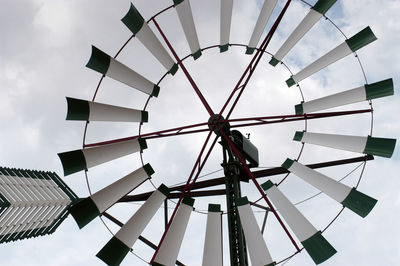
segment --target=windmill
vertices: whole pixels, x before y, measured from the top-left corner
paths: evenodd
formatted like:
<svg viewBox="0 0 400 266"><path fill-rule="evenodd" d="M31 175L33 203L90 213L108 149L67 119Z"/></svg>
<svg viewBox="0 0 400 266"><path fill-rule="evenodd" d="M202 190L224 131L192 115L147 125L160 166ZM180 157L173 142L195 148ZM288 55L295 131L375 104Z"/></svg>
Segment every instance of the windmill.
<svg viewBox="0 0 400 266"><path fill-rule="evenodd" d="M278 217L277 208L283 219L282 225L288 224L297 238L296 242L287 232L295 247L300 241L307 251L307 240L314 246L314 238L329 251L322 258L320 253L310 254L316 263L322 261L334 253L333 248L328 244L317 230L305 220L302 224L309 229L306 233L293 229L289 218L281 212L285 209L289 216L297 216L296 221L304 221L302 217L290 203L272 182L258 183L254 171L249 170L258 164L257 148L262 153L261 147L257 147L245 138L242 132L231 130L239 122L263 124L306 120L371 112L371 110L356 110L341 112L312 113L333 107L389 95L393 93L393 86L391 80L385 80L380 82L364 85L338 95L334 95L318 100L300 103L295 108L295 115L268 117L254 117L247 119L229 119L231 111L225 116L214 113L199 90L195 90L211 118L203 124L201 130L220 140L226 159L223 163L225 176L220 184L236 187L243 181L253 182L266 202L268 210ZM146 133L136 136L119 140L88 144L82 149L60 154L66 175L78 171L85 170L129 153L140 152L146 153L148 140L152 137L163 136L167 133L178 135L183 134L188 127L178 127L164 132ZM145 163L130 174L122 178L120 182L99 191L72 207L71 211L79 226L84 226L92 219L100 214L117 223L117 219L104 212L118 200L136 200L139 195L124 196L151 176L153 171L150 165ZM263 239L255 228L248 199L241 197L239 189L233 190L226 212L233 215L230 233L236 232L236 239L242 238L237 246L232 249L237 251L235 256L242 266L246 259L245 252L250 253L250 260L261 260L263 264L274 263L263 245ZM394 147L394 140L365 136L324 135L306 131L293 132L294 139L303 143L310 143L337 148L347 148L351 142L352 151L366 154L390 157ZM104 120L114 120L144 123L151 120L151 113L144 110L132 110L90 101L68 98L68 119L89 121ZM148 95L151 100L163 90L159 82L153 83L94 46L88 66L107 77L116 79L135 88ZM172 57L155 43L161 41L152 37L144 18L139 16L137 10L133 5L123 21L137 38L150 50L166 69L167 75L176 73L179 69L186 73L183 59ZM254 64L264 56L265 47L272 35L272 30L259 49L256 47L266 22L275 4L270 1L265 2L248 45L234 45L226 41L230 17L229 10L230 1L221 1L228 8L222 8L221 21L223 36L219 45L214 47L222 52L244 47L247 54L254 54ZM343 56L353 53L360 44L360 38L367 43L374 39L370 29L365 30L347 40L332 53L336 56L327 61L325 56L298 73L291 76L287 81L287 86L293 86L309 75ZM368 213L374 204L374 200L348 187L336 188L344 195L340 198L330 190L335 183L325 176L326 184L323 188L309 180L307 182L330 195L340 203L362 215ZM180 1L163 12L171 12L175 7L189 43L191 54L188 58L201 59L209 48L200 48L197 40L189 34L195 32L189 1ZM285 161L282 166L269 171L276 174L290 172L301 178L303 172L309 173L304 178L319 174L310 169L331 165L370 160L372 156L361 156L348 161L319 162L314 165L304 166L297 162L300 158ZM171 241L171 230L182 237L184 226L173 226L179 221L184 224L188 222L193 201L180 192L177 208L171 218L161 242ZM149 198L140 210L141 215L135 215L131 218L146 216L151 208L161 204L171 193L161 184L154 192L141 195L142 199ZM132 243L122 237L133 230L129 225L139 223L127 222L122 229L124 233L117 233L99 254L104 260L113 259L107 252L107 247L115 248L119 246L123 252L128 252ZM320 19L324 14L327 1L321 1L311 9L302 25L310 26L311 22ZM171 261L176 261L177 251L166 250L160 243L157 254L161 257L154 256L155 263L169 265ZM213 216L222 214L218 205L209 205L210 228L220 228L219 217L211 222ZM188 184L183 190L194 189L186 194L195 197L206 192L195 190L196 186L200 186L200 182ZM278 52L272 56L271 64L275 65L284 58L284 52ZM233 98L238 91L244 90L246 83L237 83L237 88L231 93ZM149 21L162 31L156 15ZM365 200L367 206L354 204L354 198ZM251 77L255 65L251 65L246 73ZM205 260L211 258L219 258L220 253L209 257L205 255ZM208 191L210 197L214 193L227 194L220 191ZM300 26L293 36L306 29ZM196 168L202 168L203 159L197 163ZM201 184L203 188L210 185L210 181ZM241 231L241 225L244 230L245 242ZM206 232L210 237L219 235ZM167 37L161 34L168 46ZM152 201L158 195L157 204ZM210 243L211 251L217 251ZM263 249L254 249L250 247L263 247ZM226 184L225 179L233 183ZM199 170L192 178L199 175ZM178 192L183 187L174 189ZM215 244L219 241L209 240ZM142 23L140 29L137 23Z"/></svg>

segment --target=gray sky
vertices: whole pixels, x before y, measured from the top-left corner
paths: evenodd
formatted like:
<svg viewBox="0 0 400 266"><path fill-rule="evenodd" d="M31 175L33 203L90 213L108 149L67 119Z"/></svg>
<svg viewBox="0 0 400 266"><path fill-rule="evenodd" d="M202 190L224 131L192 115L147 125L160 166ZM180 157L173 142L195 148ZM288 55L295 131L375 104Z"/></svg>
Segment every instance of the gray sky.
<svg viewBox="0 0 400 266"><path fill-rule="evenodd" d="M56 171L61 177L63 172L57 153L81 148L84 123L65 121L66 107L65 96L90 100L101 75L85 67L90 55L91 43L112 56L131 34L120 20L128 10L130 1L0 0L0 120L2 124L0 143L0 166ZM363 219L347 210L323 235L339 252L322 265L396 265L400 259L400 237L397 211L400 201L396 188L400 185L398 177L400 155L397 148L391 159L377 158L368 164L359 190L377 199L378 203L370 214ZM373 136L395 138L400 135L400 125L398 118L400 99L396 92L399 82L400 60L397 46L400 40L400 2L393 0L339 0L327 14L349 37L369 25L379 39L358 52L370 83L389 78L394 78L395 96L375 100ZM72 218L68 218L53 235L39 238L0 245L1 265L104 265L95 255L111 236L98 218L80 231ZM301 101L299 90L293 87L288 89L284 81L291 75L282 67L272 68L268 63L270 58L267 54L245 92L233 114L234 118L294 113L294 105ZM207 114L180 69L174 77L169 75L162 83L159 97L151 101L149 107L149 123L144 126L144 132L207 121ZM244 48L232 48L222 55L215 50L206 51L198 60L187 59L185 63L215 112L219 111L222 104L252 57L244 55ZM153 183L171 185L185 181L206 135L199 134L188 136L148 141L149 148L144 152L144 160L151 163L156 172L153 176ZM251 134L251 139L259 149L262 167L279 166L287 157L295 159L300 149L300 144L291 140L295 131L304 129L304 123L246 128L242 132ZM313 99L363 85L364 81L355 58L351 55L300 83L306 99ZM284 60L294 73L345 40L329 22L321 20ZM219 43L219 1L201 1L191 0L201 48ZM155 83L165 70L137 40L133 40L119 57L121 61ZM248 43L262 1L234 1L231 43ZM186 265L201 265L206 215L193 212L179 257ZM370 129L370 117L365 115L309 122L307 130L317 132L367 136ZM140 166L137 154L89 170L89 176L93 192L98 190ZM141 109L146 98L141 93L106 78L97 99L101 102ZM337 203L322 195L297 206L318 230L324 228L340 208ZM274 53L307 12L308 8L298 0L294 0L267 50ZM131 124L91 123L88 133L88 143L137 134L137 126ZM265 238L273 258L279 261L292 253L293 249L271 214ZM190 52L174 9L159 18L159 22L181 57ZM305 149L300 161L306 163L358 156L357 154L308 145ZM317 192L292 175L280 188L295 203ZM137 1L132 1L146 19L173 1ZM82 172L63 178L79 196L86 197L88 192ZM162 233L162 215L160 211L143 234L157 243ZM110 212L125 222L139 206L131 204L111 208ZM342 178L358 165L320 170L335 179ZM220 148L216 146L203 173L220 169ZM304 251L285 265L314 265L308 255ZM133 249L147 260L152 256L151 250L138 243ZM209 202L224 202L223 199L211 198L195 202L196 210L204 210ZM259 197L253 186L244 184L244 194L254 201ZM130 253L122 265L145 265ZM344 183L354 186L360 173L359 167ZM336 109L341 110L368 108L367 102ZM145 184L136 191L141 192L152 188L150 184ZM260 224L264 214L257 211L256 215ZM271 181L278 181L280 177L273 177ZM278 10L284 1L279 0Z"/></svg>

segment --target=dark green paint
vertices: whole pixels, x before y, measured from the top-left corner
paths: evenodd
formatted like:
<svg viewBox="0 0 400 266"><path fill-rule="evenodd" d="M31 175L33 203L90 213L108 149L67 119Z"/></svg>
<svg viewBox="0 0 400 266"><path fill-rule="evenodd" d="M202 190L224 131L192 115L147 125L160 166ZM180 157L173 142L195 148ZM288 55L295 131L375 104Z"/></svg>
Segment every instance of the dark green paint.
<svg viewBox="0 0 400 266"><path fill-rule="evenodd" d="M266 191L275 185L273 183L271 180L269 180L267 181L261 185L262 189L265 191Z"/></svg>
<svg viewBox="0 0 400 266"><path fill-rule="evenodd" d="M144 169L148 176L151 177L151 175L155 173L155 172L149 163L148 163L142 167L144 168Z"/></svg>
<svg viewBox="0 0 400 266"><path fill-rule="evenodd" d="M168 187L163 184L161 184L158 188L158 189L161 193L167 197L168 196L170 192Z"/></svg>
<svg viewBox="0 0 400 266"><path fill-rule="evenodd" d="M296 131L295 135L294 136L293 140L297 141L301 141L304 135L304 131Z"/></svg>
<svg viewBox="0 0 400 266"><path fill-rule="evenodd" d="M60 153L58 155L62 163L64 172L64 176L65 176L78 172L82 170L87 170L87 167L85 158L83 153L82 150L76 150L68 152Z"/></svg>
<svg viewBox="0 0 400 266"><path fill-rule="evenodd" d="M92 53L88 63L85 66L100 73L104 75L107 73L110 64L111 58L111 57L99 49L92 45Z"/></svg>
<svg viewBox="0 0 400 266"><path fill-rule="evenodd" d="M326 13L337 0L320 0L311 8L323 15Z"/></svg>
<svg viewBox="0 0 400 266"><path fill-rule="evenodd" d="M390 78L382 81L370 84L366 84L365 87L366 95L366 99L369 100L377 98L385 97L386 96L390 96L394 94L394 90L393 79Z"/></svg>
<svg viewBox="0 0 400 266"><path fill-rule="evenodd" d="M346 40L347 43L350 49L354 52L365 46L374 41L378 39L376 37L369 26L364 29L352 37Z"/></svg>
<svg viewBox="0 0 400 266"><path fill-rule="evenodd" d="M309 238L301 242L305 249L316 264L320 264L328 259L336 253L336 251L331 245L322 235L320 231L315 234Z"/></svg>
<svg viewBox="0 0 400 266"><path fill-rule="evenodd" d="M209 204L208 207L208 212L221 212L221 205L219 204Z"/></svg>
<svg viewBox="0 0 400 266"><path fill-rule="evenodd" d="M67 113L66 120L71 120L88 121L89 119L90 112L89 103L88 101L78 99L67 97L67 104L68 108Z"/></svg>
<svg viewBox="0 0 400 266"><path fill-rule="evenodd" d="M80 229L82 228L89 223L95 218L100 215L100 211L99 210L93 201L90 197L88 197L78 202L73 205L68 209L71 214L74 218Z"/></svg>
<svg viewBox="0 0 400 266"><path fill-rule="evenodd" d="M290 78L287 80L286 81L287 86L290 87L296 84L295 80L291 77L292 78Z"/></svg>
<svg viewBox="0 0 400 266"><path fill-rule="evenodd" d="M185 0L173 0L174 6L176 6L183 2Z"/></svg>
<svg viewBox="0 0 400 266"><path fill-rule="evenodd" d="M342 205L348 208L357 214L364 218L365 217L367 216L376 204L377 200L356 190L354 187L349 194L344 200L342 203Z"/></svg>
<svg viewBox="0 0 400 266"><path fill-rule="evenodd" d="M247 45L246 52L245 53L249 55L253 54L255 50L255 48L249 47Z"/></svg>
<svg viewBox="0 0 400 266"><path fill-rule="evenodd" d="M394 151L396 143L396 139L382 138L380 138L368 136L366 146L364 151L362 152L365 154L375 155L383 157L390 158L392 155Z"/></svg>
<svg viewBox="0 0 400 266"><path fill-rule="evenodd" d="M141 122L148 122L148 112L146 111L141 111Z"/></svg>
<svg viewBox="0 0 400 266"><path fill-rule="evenodd" d="M242 206L248 204L249 204L248 198L246 196L244 197L243 197L236 199L236 205L238 206Z"/></svg>
<svg viewBox="0 0 400 266"><path fill-rule="evenodd" d="M193 207L195 201L196 200L190 197L185 197L182 199L182 203L189 206Z"/></svg>
<svg viewBox="0 0 400 266"><path fill-rule="evenodd" d="M295 111L296 115L304 114L303 104L299 104L295 105Z"/></svg>
<svg viewBox="0 0 400 266"><path fill-rule="evenodd" d="M144 19L139 12L134 6L132 3L131 4L130 8L128 12L121 20L128 28L131 32L135 35L139 32L145 22Z"/></svg>
<svg viewBox="0 0 400 266"><path fill-rule="evenodd" d="M153 90L150 96L158 97L160 91L160 87L158 85L154 85Z"/></svg>
<svg viewBox="0 0 400 266"><path fill-rule="evenodd" d="M192 55L195 61L196 60L202 55L202 52L200 48L198 51L197 51L193 54Z"/></svg>
<svg viewBox="0 0 400 266"><path fill-rule="evenodd" d="M148 148L147 143L145 139L139 138L138 141L139 145L141 150L147 149Z"/></svg>
<svg viewBox="0 0 400 266"><path fill-rule="evenodd" d="M97 254L96 256L102 260L104 262L109 265L120 265L123 260L130 250L130 248L124 244L124 243L114 236L107 243Z"/></svg>
<svg viewBox="0 0 400 266"><path fill-rule="evenodd" d="M287 158L283 164L281 166L286 169L289 170L292 165L293 165L294 161L295 160L292 160L288 158Z"/></svg>
<svg viewBox="0 0 400 266"><path fill-rule="evenodd" d="M177 63L175 63L169 71L169 72L171 75L175 75L177 71L179 68Z"/></svg>
<svg viewBox="0 0 400 266"><path fill-rule="evenodd" d="M226 45L219 45L220 54L221 53L227 51L228 51L229 47L229 44L224 44Z"/></svg>
<svg viewBox="0 0 400 266"><path fill-rule="evenodd" d="M276 66L280 61L274 57L272 57L272 58L269 62L269 64L273 65L271 66Z"/></svg>

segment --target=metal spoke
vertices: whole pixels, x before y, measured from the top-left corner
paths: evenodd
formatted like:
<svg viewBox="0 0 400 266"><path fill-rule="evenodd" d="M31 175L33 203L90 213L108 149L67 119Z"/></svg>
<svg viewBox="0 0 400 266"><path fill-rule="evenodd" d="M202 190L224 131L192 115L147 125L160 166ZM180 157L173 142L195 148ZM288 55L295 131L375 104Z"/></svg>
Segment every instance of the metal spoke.
<svg viewBox="0 0 400 266"><path fill-rule="evenodd" d="M317 163L305 165L310 168L315 169L329 167L348 164L372 160L375 158L371 155L362 156L346 159L331 161ZM260 170L251 172L255 178L260 178L288 173L288 170L282 167L275 167L273 168ZM202 189L226 184L225 183L224 177L215 178L194 183L190 190ZM128 195L123 197L119 202L124 202L145 201L154 191L135 195ZM168 189L171 191L184 191L184 185L179 186L171 187Z"/></svg>
<svg viewBox="0 0 400 266"><path fill-rule="evenodd" d="M262 197L268 205L274 215L289 238L296 249L298 252L300 249L296 242L293 238L285 225L274 208L273 208L272 204L266 196L266 195L261 187L251 172L246 164L245 160L242 157L240 153L232 142L229 138L223 131L224 130L220 130L221 137L223 137L226 142L232 150L232 151L237 158L241 164L247 175L253 182L257 189L260 193Z"/></svg>
<svg viewBox="0 0 400 266"><path fill-rule="evenodd" d="M339 116L358 114L373 112L371 109L363 109L361 110L344 111L334 112L316 113L312 114L290 115L270 116L256 117L244 118L230 119L222 121L232 123L239 122L254 121L249 123L236 124L232 124L231 128L243 127L248 126L253 126L265 124L272 124L298 121ZM209 123L205 122L206 123L200 123L179 127L164 130L141 134L139 135L123 138L100 142L88 144L84 144L84 148L99 146L121 142L139 138L147 139L151 139L174 136L188 134L204 132L211 131L208 127ZM188 129L203 126L207 126L206 128L194 130L186 130Z"/></svg>
<svg viewBox="0 0 400 266"><path fill-rule="evenodd" d="M208 151L204 159L202 161L201 159L202 157L209 140L213 132L212 129L209 133L197 159L190 174L184 189L180 194L179 199L170 218L167 226L161 238L157 248L152 258L150 263L153 263L154 259L155 259L160 247L161 246L170 227L174 218L178 208L184 196L186 191L189 192L191 188L196 181L209 156L215 145L218 138L216 136ZM197 173L196 173L194 178L193 178L194 174L197 169Z"/></svg>
<svg viewBox="0 0 400 266"><path fill-rule="evenodd" d="M121 227L124 225L124 224L113 216L109 214L106 212L105 211L102 215L107 218L115 224ZM146 238L141 235L138 238L138 239L151 248L155 250L157 247L156 245ZM181 266L186 266L178 260L176 260L176 265Z"/></svg>
<svg viewBox="0 0 400 266"><path fill-rule="evenodd" d="M266 49L282 18L290 4L291 0L288 0L285 5L277 19L267 35L264 39L260 47L255 54L252 59L248 66L244 72L225 103L220 112L219 115L223 115L222 114L236 92L236 91L240 89L239 93L226 117L227 120L229 118L238 101L247 85L253 74ZM242 85L243 79L247 76L247 77Z"/></svg>
<svg viewBox="0 0 400 266"><path fill-rule="evenodd" d="M178 56L170 43L164 33L155 19L154 17L152 20L160 33L177 62L182 69L182 70L198 96L205 107L210 116L214 116L214 113L198 87L189 73L183 63Z"/></svg>

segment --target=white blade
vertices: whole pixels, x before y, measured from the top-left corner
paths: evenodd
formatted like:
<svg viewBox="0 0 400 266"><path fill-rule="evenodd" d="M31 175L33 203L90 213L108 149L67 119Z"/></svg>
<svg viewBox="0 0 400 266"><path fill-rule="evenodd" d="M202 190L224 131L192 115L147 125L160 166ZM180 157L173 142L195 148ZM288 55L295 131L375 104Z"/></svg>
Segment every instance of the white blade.
<svg viewBox="0 0 400 266"><path fill-rule="evenodd" d="M141 184L151 176L154 172L150 165L148 164L136 170L124 177L116 181L110 185L106 187L95 193L90 197L96 205L98 209L101 213L105 211L117 201L124 196L130 192L135 188Z"/></svg>
<svg viewBox="0 0 400 266"><path fill-rule="evenodd" d="M68 111L66 120L93 121L98 121L121 122L148 122L148 112L134 109L100 103L88 101L72 98L67 97Z"/></svg>
<svg viewBox="0 0 400 266"><path fill-rule="evenodd" d="M287 159L282 166L283 167L313 186L344 206L348 208L362 217L365 217L372 209L378 201L358 191L354 188L351 188L312 169L290 159Z"/></svg>
<svg viewBox="0 0 400 266"><path fill-rule="evenodd" d="M121 228L101 250L96 256L109 265L119 265L141 234L170 192L167 187L162 184L146 201L132 217Z"/></svg>
<svg viewBox="0 0 400 266"><path fill-rule="evenodd" d="M220 21L220 52L223 52L228 50L230 34L231 27L231 23L233 4L233 0L221 0Z"/></svg>
<svg viewBox="0 0 400 266"><path fill-rule="evenodd" d="M242 198L238 199L236 203L240 218L240 220L244 233L250 257L251 262L253 266L257 266L274 265L274 264L260 230L253 212L252 211L247 196Z"/></svg>
<svg viewBox="0 0 400 266"><path fill-rule="evenodd" d="M321 98L317 99L301 104L303 111L302 113L309 113L313 112L327 109L335 107L363 101L366 100L366 95L364 86L353 89ZM296 111L297 114L300 114L300 109L298 112Z"/></svg>
<svg viewBox="0 0 400 266"><path fill-rule="evenodd" d="M361 87L342 92L300 104L295 106L296 114L300 114L309 113L322 110L328 109L334 107L341 106L366 100L369 100L383 97L393 95L394 91L392 79L388 79L382 81L371 84L367 84Z"/></svg>
<svg viewBox="0 0 400 266"><path fill-rule="evenodd" d="M86 66L106 76L125 84L142 92L148 95L157 97L160 89L157 85L153 83L125 65L116 60L94 46L92 46L92 53L89 61Z"/></svg>
<svg viewBox="0 0 400 266"><path fill-rule="evenodd" d="M89 197L82 200L73 205L69 210L80 228L84 227L84 226L113 205L124 196L140 185L145 181L150 178L154 171L150 165L151 164L146 164L146 165L136 170L106 187L93 194Z"/></svg>
<svg viewBox="0 0 400 266"><path fill-rule="evenodd" d="M129 29L142 43L153 55L172 75L176 73L178 67L160 42L155 35L136 8L131 4L130 8L127 14L122 19L122 21Z"/></svg>
<svg viewBox="0 0 400 266"><path fill-rule="evenodd" d="M101 146L88 148L80 150L76 150L68 152L60 153L58 154L63 165L64 175L68 175L82 170L87 170L88 168L96 166L101 164L142 150L147 148L146 140L142 139L133 139L129 140L120 142Z"/></svg>
<svg viewBox="0 0 400 266"><path fill-rule="evenodd" d="M313 235L318 231L300 212L287 198L271 181L267 181L266 183L262 184L262 188L265 190L268 197L272 202L296 236L301 242L307 239Z"/></svg>
<svg viewBox="0 0 400 266"><path fill-rule="evenodd" d="M295 133L298 135L303 134L300 141L302 142L338 149L355 152L359 153L363 153L367 141L367 137L353 136L344 135L328 134L318 133L304 132Z"/></svg>
<svg viewBox="0 0 400 266"><path fill-rule="evenodd" d="M318 264L328 259L336 253L336 251L329 243L301 213L271 181L268 181L261 185L268 197L272 202L296 236L304 246L306 250L317 265Z"/></svg>
<svg viewBox="0 0 400 266"><path fill-rule="evenodd" d="M300 40L319 20L330 8L337 0L319 0L310 10L309 12L292 33L273 57L270 62L271 65L276 66L296 44Z"/></svg>
<svg viewBox="0 0 400 266"><path fill-rule="evenodd" d="M251 37L249 43L247 47L246 54L252 54L257 46L258 43L265 28L271 14L277 2L277 0L265 0L257 21L255 26Z"/></svg>
<svg viewBox="0 0 400 266"><path fill-rule="evenodd" d="M201 56L201 51L199 42L194 22L191 8L189 0L174 0L175 7L184 32L186 38L190 48L192 55L195 60Z"/></svg>
<svg viewBox="0 0 400 266"><path fill-rule="evenodd" d="M175 265L175 264L186 229L189 219L193 209L194 199L188 198L184 198L181 203L179 207L168 231L164 239L154 260L154 262L163 265Z"/></svg>
<svg viewBox="0 0 400 266"><path fill-rule="evenodd" d="M367 27L332 50L312 63L290 78L286 82L289 87L301 81L322 69L354 52L372 42L377 39L370 28Z"/></svg>
<svg viewBox="0 0 400 266"><path fill-rule="evenodd" d="M209 204L208 211L207 219L206 232L204 247L203 259L202 266L223 266L222 243L222 213L220 209L220 205L213 204Z"/></svg>
<svg viewBox="0 0 400 266"><path fill-rule="evenodd" d="M317 133L303 132L297 131L294 136L294 140L303 142L313 144L344 150L367 154L375 155L390 158L393 154L396 143L396 139L382 138L368 136L368 137L355 136L341 135L327 134Z"/></svg>
<svg viewBox="0 0 400 266"><path fill-rule="evenodd" d="M270 62L271 65L276 66L296 44L316 23L323 15L316 11L312 9L311 8L309 12L306 16L291 34L279 49L273 57Z"/></svg>

